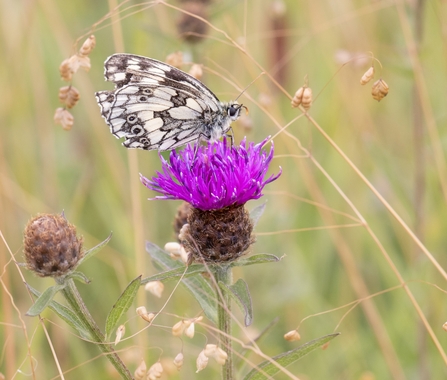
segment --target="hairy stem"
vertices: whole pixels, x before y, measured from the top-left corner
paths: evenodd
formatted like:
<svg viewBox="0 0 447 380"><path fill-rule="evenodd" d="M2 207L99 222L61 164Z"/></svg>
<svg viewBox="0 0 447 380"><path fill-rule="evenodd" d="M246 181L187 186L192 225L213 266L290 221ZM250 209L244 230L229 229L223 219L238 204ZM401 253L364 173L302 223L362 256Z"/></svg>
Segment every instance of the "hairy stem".
<svg viewBox="0 0 447 380"><path fill-rule="evenodd" d="M111 362L123 379L133 380L133 376L121 360L115 351L112 345L105 343L105 338L103 334L92 317L82 299L72 279L69 279L65 288L60 292L64 295L72 310L80 319L84 325L84 326L89 332L93 340L102 352L106 354L107 359Z"/></svg>
<svg viewBox="0 0 447 380"><path fill-rule="evenodd" d="M218 327L222 334L220 334L220 347L227 353L228 357L222 369L222 380L234 380L234 372L232 356L231 324L231 300L229 294L226 292L220 292L218 287L217 291L218 305ZM228 266L220 266L216 269L215 276L217 284L221 282L228 286L232 285L232 269Z"/></svg>

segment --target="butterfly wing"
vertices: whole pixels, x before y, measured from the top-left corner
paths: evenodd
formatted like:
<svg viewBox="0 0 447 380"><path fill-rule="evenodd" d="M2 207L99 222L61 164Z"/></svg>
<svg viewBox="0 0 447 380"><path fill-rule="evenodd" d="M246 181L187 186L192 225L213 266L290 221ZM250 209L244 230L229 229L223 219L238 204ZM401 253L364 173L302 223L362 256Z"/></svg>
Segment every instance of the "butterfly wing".
<svg viewBox="0 0 447 380"><path fill-rule="evenodd" d="M115 91L102 91L95 94L101 108L101 112L112 132L117 138L126 137L123 145L129 148L168 150L202 138L211 139L211 130L227 124L227 118L217 97L202 83L189 75L171 66L149 58L126 54L115 54L108 58L105 64L105 75L106 79L115 83L116 87Z"/></svg>

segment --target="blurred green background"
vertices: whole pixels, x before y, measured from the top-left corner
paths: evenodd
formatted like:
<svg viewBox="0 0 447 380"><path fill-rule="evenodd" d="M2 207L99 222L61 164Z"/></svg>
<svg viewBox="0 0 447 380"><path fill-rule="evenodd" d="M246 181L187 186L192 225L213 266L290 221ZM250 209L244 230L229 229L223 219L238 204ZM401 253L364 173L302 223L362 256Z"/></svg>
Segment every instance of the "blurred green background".
<svg viewBox="0 0 447 380"><path fill-rule="evenodd" d="M273 134L276 158L272 162L270 173L283 169L282 177L267 187L263 199L247 203L248 210L267 201L266 211L256 229L258 236L252 252L285 255L281 262L235 269L235 278L244 277L252 292L255 320L247 332L253 337L278 316L278 322L259 344L265 354L272 356L334 331L343 333L325 350L317 350L288 368L300 379L446 379L446 332L441 328L447 317L444 273L435 267L414 239L365 182L365 177L431 252L442 268L446 266L446 128L447 6L446 2L403 1L317 1L275 0L168 2L198 14L211 24L207 29L196 19L204 38L194 44L184 40L177 30L185 13L166 4L125 2L108 17L115 1L24 1L0 0L1 37L0 86L0 224L1 234L0 372L8 379L30 378L31 355L37 379L58 379L58 362L66 379L111 379L117 376L95 346L83 341L50 310L42 314L48 337L38 319L23 316L32 303L19 272L33 286L42 291L54 281L36 277L15 265L13 259L22 262L22 231L28 219L40 212L57 213L62 211L84 237L86 248L95 245L113 231L110 245L80 268L93 282L78 287L101 327L107 314L126 284L137 276L157 273L143 247L147 239L161 246L175 238L171 226L179 201L146 201L155 195L139 183L138 172L150 178L161 166L156 152L126 150L110 133L96 103L93 92L114 87L103 80L103 61L119 50L162 60L175 51L183 51L185 59L205 65L203 81L223 102L234 98L264 70L269 74L255 81L239 99L251 112L232 126L238 143L244 136L256 143ZM192 340L173 338L169 329L182 317L195 317L201 310L190 294L177 287L154 328L146 329L131 307L126 323L128 339L117 346L132 372L143 358L149 366L160 358L164 365L183 349L186 363L180 373L165 371L164 379L218 378L220 369L214 361L201 373L195 375L195 359L205 344L216 340L201 326ZM91 71L75 73L72 84L80 91L81 100L72 110L75 126L68 132L53 123L61 81L58 69L61 62L72 55L92 32L98 42L91 55ZM316 124L304 116L294 121L285 131L277 132L302 112L290 107L290 98L303 83L306 75L315 99L309 113ZM161 300L141 291L136 305L155 311L161 309L176 284L168 282ZM390 86L389 95L379 103L371 98L371 84L380 77ZM301 342L285 342L283 334L297 327L303 318L325 312L305 320L300 326ZM371 63L374 55L375 79L363 87L358 82ZM358 172L349 164L337 147L358 167ZM235 337L244 340L244 332L235 327ZM256 364L262 359L251 354L250 360ZM238 378L251 368L247 363ZM354 301L363 301L350 311Z"/></svg>

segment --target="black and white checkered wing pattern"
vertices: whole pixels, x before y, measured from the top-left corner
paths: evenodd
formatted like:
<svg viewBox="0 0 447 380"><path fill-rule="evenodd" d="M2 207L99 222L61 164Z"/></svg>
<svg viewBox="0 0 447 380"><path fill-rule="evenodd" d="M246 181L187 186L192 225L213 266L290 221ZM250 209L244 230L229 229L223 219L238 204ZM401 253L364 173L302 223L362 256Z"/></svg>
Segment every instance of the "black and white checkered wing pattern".
<svg viewBox="0 0 447 380"><path fill-rule="evenodd" d="M115 83L115 91L101 91L96 93L96 97L101 109L101 113L114 135L118 138L125 138L123 145L130 148L169 150L188 143L202 139L214 141L229 130L232 119L228 115L228 107L238 103L229 105L221 103L213 93L201 82L184 72L159 61L144 57L127 54L115 54L108 58L105 64L105 79Z"/></svg>

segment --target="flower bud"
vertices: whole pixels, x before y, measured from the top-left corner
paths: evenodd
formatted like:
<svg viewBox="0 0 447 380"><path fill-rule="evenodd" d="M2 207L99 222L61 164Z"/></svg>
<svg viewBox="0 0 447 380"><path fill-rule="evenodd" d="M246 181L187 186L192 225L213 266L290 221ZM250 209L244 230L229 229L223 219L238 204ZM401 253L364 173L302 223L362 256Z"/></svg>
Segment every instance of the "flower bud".
<svg viewBox="0 0 447 380"><path fill-rule="evenodd" d="M301 339L300 335L297 330L291 330L284 335L284 339L288 341L297 341Z"/></svg>
<svg viewBox="0 0 447 380"><path fill-rule="evenodd" d="M68 222L63 215L51 214L40 214L29 221L25 228L24 235L24 251L27 267L39 276L44 277L46 276L59 277L67 274L75 268L78 262L83 257L82 244L82 239L76 236L76 227Z"/></svg>
<svg viewBox="0 0 447 380"><path fill-rule="evenodd" d="M360 83L361 85L365 85L367 83L373 78L374 74L375 71L373 66L371 66L363 75L361 78Z"/></svg>
<svg viewBox="0 0 447 380"><path fill-rule="evenodd" d="M164 288L164 284L160 281L150 281L152 282L148 282L145 286L145 290L148 291L154 295L159 298L161 298Z"/></svg>
<svg viewBox="0 0 447 380"><path fill-rule="evenodd" d="M55 112L54 119L55 124L57 124L62 125L63 129L67 131L71 129L74 123L74 118L72 114L67 110L63 108L57 108Z"/></svg>
<svg viewBox="0 0 447 380"><path fill-rule="evenodd" d="M389 86L386 83L386 82L381 79L379 79L373 84L372 91L372 96L375 100L379 101L384 98L388 94L389 90Z"/></svg>

